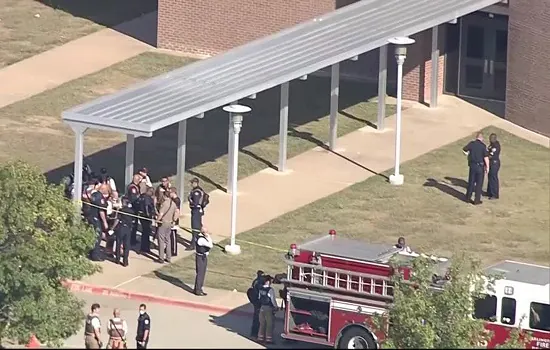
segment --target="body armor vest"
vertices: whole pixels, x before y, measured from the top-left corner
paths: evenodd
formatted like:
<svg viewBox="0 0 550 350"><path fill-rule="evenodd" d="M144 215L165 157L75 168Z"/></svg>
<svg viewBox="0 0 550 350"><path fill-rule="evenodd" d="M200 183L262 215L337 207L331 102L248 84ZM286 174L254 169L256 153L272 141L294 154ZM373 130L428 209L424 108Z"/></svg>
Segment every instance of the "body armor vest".
<svg viewBox="0 0 550 350"><path fill-rule="evenodd" d="M273 306L272 303L272 301L270 293L272 293L272 288L270 287L261 287L259 291L259 297L260 305L265 306Z"/></svg>
<svg viewBox="0 0 550 350"><path fill-rule="evenodd" d="M211 248L204 246L198 245L197 243L195 250L196 248L196 253L200 255L204 255L209 252ZM202 235L198 237L197 240L198 242L198 239L202 238L207 239L203 237Z"/></svg>
<svg viewBox="0 0 550 350"><path fill-rule="evenodd" d="M97 316L93 315L87 315L86 319L85 330L85 335L95 335L94 328L92 324L92 320L95 318L99 318Z"/></svg>

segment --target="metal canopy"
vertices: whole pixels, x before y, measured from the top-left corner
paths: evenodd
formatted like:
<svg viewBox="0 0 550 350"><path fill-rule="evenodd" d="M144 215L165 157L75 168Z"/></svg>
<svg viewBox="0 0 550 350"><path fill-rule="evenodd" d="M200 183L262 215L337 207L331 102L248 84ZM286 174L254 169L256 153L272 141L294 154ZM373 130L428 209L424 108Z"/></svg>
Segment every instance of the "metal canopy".
<svg viewBox="0 0 550 350"><path fill-rule="evenodd" d="M139 136L151 136L154 131L273 87L385 45L390 37L411 35L457 18L499 2L498 0L363 0L328 14L228 51L209 59L203 60L162 75L119 92L73 108L63 113L64 121L74 126L112 130Z"/></svg>

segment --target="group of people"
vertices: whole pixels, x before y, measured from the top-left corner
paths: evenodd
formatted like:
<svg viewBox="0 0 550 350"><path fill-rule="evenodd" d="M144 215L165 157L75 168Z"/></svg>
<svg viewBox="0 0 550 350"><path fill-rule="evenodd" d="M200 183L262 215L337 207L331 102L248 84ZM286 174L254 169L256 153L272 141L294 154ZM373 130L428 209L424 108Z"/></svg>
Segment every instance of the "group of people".
<svg viewBox="0 0 550 350"><path fill-rule="evenodd" d="M127 323L121 316L119 309L115 308L113 311L113 318L110 318L106 328L108 337L107 349L124 349L128 348L127 343L128 328ZM84 334L85 349L99 349L103 346L101 330L100 309L100 304L94 303L91 307L91 312L86 317ZM140 304L139 309L138 323L135 340L137 349L146 349L149 341L151 326L151 321L150 317L147 313L145 304Z"/></svg>
<svg viewBox="0 0 550 350"><path fill-rule="evenodd" d="M463 151L468 157L469 173L466 194L466 201L471 202L472 194L475 192L473 204L477 205L481 204L482 191L485 174L488 174L487 197L491 200L499 199L499 176L501 147L496 134L492 133L489 139L490 142L488 146L484 143L483 133L480 132L476 135L476 139L470 142L463 147Z"/></svg>

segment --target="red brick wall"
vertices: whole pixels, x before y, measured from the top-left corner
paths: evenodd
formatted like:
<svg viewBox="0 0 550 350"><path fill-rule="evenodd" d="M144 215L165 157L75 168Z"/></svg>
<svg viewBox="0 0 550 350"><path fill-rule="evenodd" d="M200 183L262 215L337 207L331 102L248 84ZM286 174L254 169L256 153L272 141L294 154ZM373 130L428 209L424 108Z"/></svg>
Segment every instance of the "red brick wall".
<svg viewBox="0 0 550 350"><path fill-rule="evenodd" d="M514 0L509 2L510 6L508 46L508 66L506 108L506 119L530 129L550 136L550 66L549 62L550 54L550 0Z"/></svg>
<svg viewBox="0 0 550 350"><path fill-rule="evenodd" d="M158 19L158 47L163 48L197 54L213 55L243 44L255 39L268 35L329 12L352 1L326 0L268 0L159 0Z"/></svg>

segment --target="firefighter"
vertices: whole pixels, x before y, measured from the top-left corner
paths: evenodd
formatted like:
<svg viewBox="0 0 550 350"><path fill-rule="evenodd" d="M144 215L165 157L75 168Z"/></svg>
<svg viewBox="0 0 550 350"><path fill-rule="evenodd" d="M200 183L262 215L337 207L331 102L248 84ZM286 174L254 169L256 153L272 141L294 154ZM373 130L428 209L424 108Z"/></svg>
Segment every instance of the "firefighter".
<svg viewBox="0 0 550 350"><path fill-rule="evenodd" d="M117 307L113 311L113 318L110 319L107 328L109 336L108 348L113 349L126 349L126 336L128 329L127 322L120 317L120 311Z"/></svg>
<svg viewBox="0 0 550 350"><path fill-rule="evenodd" d="M258 341L269 343L273 343L273 338L274 314L278 309L274 289L271 287L272 277L268 275L263 278L264 283L259 292L259 302L260 306L259 323Z"/></svg>

